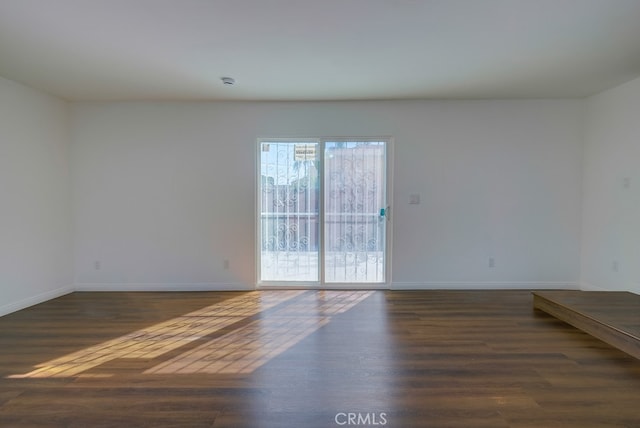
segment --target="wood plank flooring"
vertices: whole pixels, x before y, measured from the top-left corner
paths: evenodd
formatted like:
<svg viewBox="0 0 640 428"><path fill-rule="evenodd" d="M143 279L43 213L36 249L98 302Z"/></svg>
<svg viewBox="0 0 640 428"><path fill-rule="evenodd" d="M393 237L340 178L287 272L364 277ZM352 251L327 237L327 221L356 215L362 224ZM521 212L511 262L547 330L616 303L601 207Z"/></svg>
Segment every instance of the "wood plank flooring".
<svg viewBox="0 0 640 428"><path fill-rule="evenodd" d="M549 315L533 309L530 291L288 291L192 293L75 293L0 318L0 427L319 427L366 426L417 427L640 427L640 361Z"/></svg>
<svg viewBox="0 0 640 428"><path fill-rule="evenodd" d="M613 292L562 290L555 290L551 291L540 291L534 292L534 307L546 312L628 353L636 358L640 359L640 296L629 292Z"/></svg>

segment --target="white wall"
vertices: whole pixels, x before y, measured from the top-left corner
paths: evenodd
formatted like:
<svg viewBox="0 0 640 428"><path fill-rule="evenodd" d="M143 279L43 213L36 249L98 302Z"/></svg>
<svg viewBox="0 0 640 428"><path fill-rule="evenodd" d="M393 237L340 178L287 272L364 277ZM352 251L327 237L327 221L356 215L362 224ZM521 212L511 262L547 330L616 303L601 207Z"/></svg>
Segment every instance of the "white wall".
<svg viewBox="0 0 640 428"><path fill-rule="evenodd" d="M8 313L72 291L71 211L68 154L69 131L67 103L0 77L0 315Z"/></svg>
<svg viewBox="0 0 640 428"><path fill-rule="evenodd" d="M393 231L393 283L397 288L464 287L577 287L579 276L583 101L574 100L531 100L523 101L419 101L294 103L77 103L73 105L72 165L74 174L75 280L79 289L184 289L253 288L255 281L254 232L254 174L256 137L300 136L393 136L395 140ZM421 205L407 205L410 193L421 193ZM495 257L496 268L488 268L488 257ZM230 270L223 270L223 259L230 260Z"/></svg>
<svg viewBox="0 0 640 428"><path fill-rule="evenodd" d="M254 283L254 168L256 138L279 136L395 136L393 254L393 286L398 288L551 287L576 285L579 277L583 288L640 291L640 227L640 177L638 171L640 123L640 78L583 101L575 100L349 102L336 103L73 103L72 152L74 202L70 200L67 103L0 77L0 274L0 315L71 291L74 281L80 289L183 289L252 288ZM410 193L421 193L422 205L406 204ZM75 280L72 274L72 235L75 240ZM488 268L488 257L495 257L496 268ZM230 270L223 270L223 259L231 260Z"/></svg>
<svg viewBox="0 0 640 428"><path fill-rule="evenodd" d="M584 289L625 290L640 293L640 78L589 98L588 98L585 131L583 244L581 281Z"/></svg>

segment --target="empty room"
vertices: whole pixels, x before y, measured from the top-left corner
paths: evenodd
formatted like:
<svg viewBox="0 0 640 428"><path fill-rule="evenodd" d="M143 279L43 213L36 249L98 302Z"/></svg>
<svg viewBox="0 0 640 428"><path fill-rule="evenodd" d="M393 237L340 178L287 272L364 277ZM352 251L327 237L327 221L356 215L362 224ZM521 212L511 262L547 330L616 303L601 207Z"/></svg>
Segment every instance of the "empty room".
<svg viewBox="0 0 640 428"><path fill-rule="evenodd" d="M640 421L640 0L0 0L0 427L467 427L638 427Z"/></svg>

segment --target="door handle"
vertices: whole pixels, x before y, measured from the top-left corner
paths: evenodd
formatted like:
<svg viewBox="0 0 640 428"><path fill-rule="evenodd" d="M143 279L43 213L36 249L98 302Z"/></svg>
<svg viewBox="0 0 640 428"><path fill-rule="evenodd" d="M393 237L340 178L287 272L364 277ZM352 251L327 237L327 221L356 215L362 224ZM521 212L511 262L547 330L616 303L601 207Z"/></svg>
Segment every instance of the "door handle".
<svg viewBox="0 0 640 428"><path fill-rule="evenodd" d="M385 207L387 208L381 208L380 211L380 217L384 217L388 220L386 221L390 221L390 206Z"/></svg>

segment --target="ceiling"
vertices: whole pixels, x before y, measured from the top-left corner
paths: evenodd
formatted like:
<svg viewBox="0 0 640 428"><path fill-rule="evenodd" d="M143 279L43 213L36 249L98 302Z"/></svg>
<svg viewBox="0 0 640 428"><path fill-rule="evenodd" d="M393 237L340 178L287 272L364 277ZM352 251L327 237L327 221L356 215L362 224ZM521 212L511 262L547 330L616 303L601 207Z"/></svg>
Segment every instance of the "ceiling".
<svg viewBox="0 0 640 428"><path fill-rule="evenodd" d="M68 100L330 100L535 98L585 97L640 76L640 0L158 0L0 0L0 75ZM237 79L234 86L223 85L220 79L225 75Z"/></svg>

